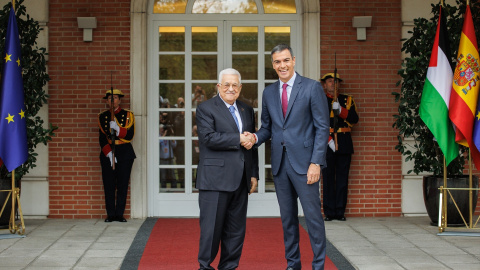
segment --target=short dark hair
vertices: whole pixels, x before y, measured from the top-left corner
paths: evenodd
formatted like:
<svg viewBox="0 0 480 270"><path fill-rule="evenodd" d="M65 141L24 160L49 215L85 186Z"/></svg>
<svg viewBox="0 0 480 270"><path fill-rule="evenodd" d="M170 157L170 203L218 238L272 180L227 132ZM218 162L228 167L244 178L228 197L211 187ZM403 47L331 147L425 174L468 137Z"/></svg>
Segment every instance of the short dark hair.
<svg viewBox="0 0 480 270"><path fill-rule="evenodd" d="M284 50L288 49L293 59L294 55L292 49L289 45L285 44L278 44L272 49L271 54L271 60L273 63L273 54L275 53L284 51Z"/></svg>

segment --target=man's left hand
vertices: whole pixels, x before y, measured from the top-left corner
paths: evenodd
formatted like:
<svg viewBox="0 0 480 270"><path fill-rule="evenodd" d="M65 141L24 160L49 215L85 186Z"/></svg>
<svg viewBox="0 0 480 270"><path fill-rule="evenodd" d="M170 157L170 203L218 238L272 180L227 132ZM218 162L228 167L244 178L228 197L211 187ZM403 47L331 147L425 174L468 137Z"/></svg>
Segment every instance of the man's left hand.
<svg viewBox="0 0 480 270"><path fill-rule="evenodd" d="M249 191L249 195L253 193L255 190L258 184L258 180L254 177L251 177L251 190Z"/></svg>
<svg viewBox="0 0 480 270"><path fill-rule="evenodd" d="M310 164L307 174L307 184L313 184L319 181L320 177L320 166L316 165L312 163L313 164Z"/></svg>

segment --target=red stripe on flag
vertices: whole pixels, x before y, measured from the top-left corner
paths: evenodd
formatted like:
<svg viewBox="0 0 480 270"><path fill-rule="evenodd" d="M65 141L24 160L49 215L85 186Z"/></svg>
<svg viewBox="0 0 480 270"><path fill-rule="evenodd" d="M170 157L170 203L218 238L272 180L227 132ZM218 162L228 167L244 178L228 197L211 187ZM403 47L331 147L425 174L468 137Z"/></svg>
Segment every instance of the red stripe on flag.
<svg viewBox="0 0 480 270"><path fill-rule="evenodd" d="M473 137L470 135L473 134L473 128L474 116L469 108L455 91L451 91L450 102L456 104L456 106L450 107L450 116L451 120L455 123L456 127L456 136L455 141L458 142L462 140L466 140L470 148L471 155L476 168L479 169L480 167L480 154L473 141ZM465 133L468 136L464 136Z"/></svg>
<svg viewBox="0 0 480 270"><path fill-rule="evenodd" d="M470 41L474 46L478 50L477 42L475 33L473 21L472 16L469 5L467 5L467 7L464 19L465 20L464 23L462 30L463 34L468 37L468 38Z"/></svg>
<svg viewBox="0 0 480 270"><path fill-rule="evenodd" d="M439 22L437 25L437 28L433 46L430 60L429 65L429 67L437 67L438 49L439 45L439 41L440 25L440 21ZM442 17L440 16L439 16L439 20ZM441 12L442 12L441 8L440 11Z"/></svg>

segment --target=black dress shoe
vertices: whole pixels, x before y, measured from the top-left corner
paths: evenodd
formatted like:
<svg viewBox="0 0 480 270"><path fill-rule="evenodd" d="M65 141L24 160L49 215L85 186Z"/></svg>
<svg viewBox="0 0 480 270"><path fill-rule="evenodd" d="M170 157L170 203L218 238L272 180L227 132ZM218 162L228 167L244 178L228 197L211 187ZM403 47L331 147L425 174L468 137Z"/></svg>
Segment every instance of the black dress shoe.
<svg viewBox="0 0 480 270"><path fill-rule="evenodd" d="M116 221L121 222L127 222L127 220L122 216L119 217L118 218L117 216Z"/></svg>
<svg viewBox="0 0 480 270"><path fill-rule="evenodd" d="M106 222L110 222L115 221L115 218L114 217L110 217L110 216L106 218L105 221Z"/></svg>
<svg viewBox="0 0 480 270"><path fill-rule="evenodd" d="M341 216L340 215L337 219L341 221L346 221L346 219L344 215Z"/></svg>
<svg viewBox="0 0 480 270"><path fill-rule="evenodd" d="M324 220L327 221L332 221L334 218L330 216L326 216Z"/></svg>

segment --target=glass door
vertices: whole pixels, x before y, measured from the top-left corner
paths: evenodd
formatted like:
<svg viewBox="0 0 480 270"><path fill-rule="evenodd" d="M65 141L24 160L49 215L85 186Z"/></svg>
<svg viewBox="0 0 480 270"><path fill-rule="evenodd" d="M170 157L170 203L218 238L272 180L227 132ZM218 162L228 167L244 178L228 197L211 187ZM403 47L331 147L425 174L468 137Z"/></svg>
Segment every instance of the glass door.
<svg viewBox="0 0 480 270"><path fill-rule="evenodd" d="M198 192L195 188L195 179L199 156L198 138L196 133L195 114L196 105L215 96L217 92L215 87L218 80L218 74L223 68L232 67L240 71L243 85L240 99L253 107L257 117L257 129L260 124L260 112L262 91L265 87L278 79L271 65L270 50L279 43L288 43L294 48L300 48L300 43L294 33L299 32L295 21L237 21L220 20L216 21L154 21L150 38L148 102L148 175L149 216L199 216ZM259 147L260 179L258 190L250 196L248 216L280 216L271 173L269 143Z"/></svg>

